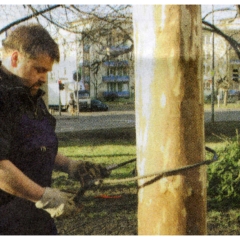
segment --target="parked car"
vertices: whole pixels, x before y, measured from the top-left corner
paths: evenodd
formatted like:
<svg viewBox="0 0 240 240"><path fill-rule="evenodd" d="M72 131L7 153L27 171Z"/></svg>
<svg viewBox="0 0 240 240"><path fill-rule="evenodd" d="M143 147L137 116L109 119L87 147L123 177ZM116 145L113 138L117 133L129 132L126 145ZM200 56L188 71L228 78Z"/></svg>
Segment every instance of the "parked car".
<svg viewBox="0 0 240 240"><path fill-rule="evenodd" d="M94 111L108 111L108 105L104 103L99 100L95 99L94 99L92 100L91 101L91 110Z"/></svg>

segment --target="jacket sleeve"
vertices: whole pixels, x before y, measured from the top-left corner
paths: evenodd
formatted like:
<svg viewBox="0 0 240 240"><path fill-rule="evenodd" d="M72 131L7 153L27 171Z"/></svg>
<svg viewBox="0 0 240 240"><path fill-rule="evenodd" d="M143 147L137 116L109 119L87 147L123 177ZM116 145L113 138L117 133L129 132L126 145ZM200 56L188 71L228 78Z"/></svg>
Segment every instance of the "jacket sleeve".
<svg viewBox="0 0 240 240"><path fill-rule="evenodd" d="M10 147L12 139L11 129L13 124L11 120L11 110L6 91L0 90L0 160L8 159Z"/></svg>

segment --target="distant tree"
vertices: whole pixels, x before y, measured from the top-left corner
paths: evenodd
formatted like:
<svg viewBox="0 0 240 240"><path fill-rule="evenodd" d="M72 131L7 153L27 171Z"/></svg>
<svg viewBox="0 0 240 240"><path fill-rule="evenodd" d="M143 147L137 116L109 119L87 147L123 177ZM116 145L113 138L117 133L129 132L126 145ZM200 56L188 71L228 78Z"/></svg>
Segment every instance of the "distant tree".
<svg viewBox="0 0 240 240"><path fill-rule="evenodd" d="M75 4L69 5L33 5L29 4L27 5L0 5L0 14L1 18L6 17L1 21L7 24L0 29L0 35L15 26L27 21L35 21L51 27L52 31L58 33L58 29L62 29L69 32L83 36L91 44L95 44L98 48L96 50L99 55L96 60L91 62L91 69L96 75L102 62L110 58L115 58L119 56L133 51L134 47L132 36L132 5L79 5ZM230 35L207 20L213 13L225 13L230 11L234 12L233 20L240 15L240 5L232 5L232 7L217 9L216 10L207 12L202 18L203 29L207 31L213 32L224 38L234 50L240 60L240 43L236 36L237 35ZM17 11L22 13L22 17L14 20L14 12ZM113 38L117 39L117 46L113 47L112 42ZM106 36L108 40L106 45Z"/></svg>
<svg viewBox="0 0 240 240"><path fill-rule="evenodd" d="M7 5L0 5L0 12L2 16L6 15L9 20L13 8L17 8L18 10L24 12L22 13L27 15L10 22L6 22L6 25L0 29L0 34L17 25L23 22L34 19L38 22L42 23L44 19L44 23L56 28L60 28L66 31L78 34L84 34L90 41L99 45L99 53L100 55L116 57L127 52L133 51L132 26L132 5L75 5L77 4L69 5L10 5L6 9ZM202 19L203 29L216 33L223 37L234 49L240 60L240 43L232 36L230 36L220 29L217 26L206 20L210 15L216 12L222 12L233 11L233 8L224 8L207 12ZM113 31L118 32L119 44L127 47L126 48L118 49L113 49L110 45L106 46L105 42L102 41L105 37L113 35ZM235 18L239 15L240 10L240 5L235 5ZM128 25L128 28L124 28L123 25Z"/></svg>
<svg viewBox="0 0 240 240"><path fill-rule="evenodd" d="M29 20L33 21L34 20L42 24L51 25L52 28L58 29L62 29L66 31L81 35L88 39L89 42L98 44L99 48L99 55L115 57L124 54L133 50L132 29L132 22L131 5L22 5L22 9L15 5L8 6L4 5L0 5L0 12L2 16L6 15L6 19L12 19L8 17L11 13L12 9L18 7L20 12L27 15L21 18L16 19L11 22L6 22L6 25L0 29L0 35L13 27ZM111 41L106 47L106 35L109 39L114 35L114 31L118 40L118 45L125 46L125 48L117 49L111 48ZM124 27L124 25L129 27Z"/></svg>
<svg viewBox="0 0 240 240"><path fill-rule="evenodd" d="M202 19L203 30L205 30L213 33L223 38L228 44L228 52L230 51L234 51L236 55L237 58L240 59L240 36L239 31L230 29L229 27L233 21L237 18L239 18L239 13L240 5L233 5L232 7L213 9L214 10L210 11L203 16ZM221 75L221 71L223 68L229 66L223 63L218 59L218 63L215 67L216 85L217 90L222 89L224 94L223 102L224 100L224 105L227 105L228 91L231 85L232 81L232 79L227 76L226 73L222 74ZM210 21L214 19L212 14L222 14L222 16L226 15L227 17L229 12L230 12L234 13L230 15L234 16L233 17L222 18L222 23L225 21L225 24L218 24L220 23L216 21L215 25ZM208 21L206 20L208 17Z"/></svg>

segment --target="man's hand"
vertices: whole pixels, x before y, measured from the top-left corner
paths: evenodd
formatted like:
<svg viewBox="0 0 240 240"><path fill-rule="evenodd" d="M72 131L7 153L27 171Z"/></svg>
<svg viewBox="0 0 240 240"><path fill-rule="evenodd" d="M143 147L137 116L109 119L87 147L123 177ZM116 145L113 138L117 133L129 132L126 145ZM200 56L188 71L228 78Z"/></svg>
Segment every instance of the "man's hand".
<svg viewBox="0 0 240 240"><path fill-rule="evenodd" d="M36 202L35 206L48 212L53 218L61 216L62 217L67 217L75 213L79 210L75 204L73 200L74 196L72 194L66 193L63 192L57 189L53 188L46 187L45 191L42 197L39 201Z"/></svg>
<svg viewBox="0 0 240 240"><path fill-rule="evenodd" d="M69 165L68 171L69 175L69 178L80 181L80 183L82 188L87 187L91 186L89 185L94 185L94 181L97 180L105 178L109 176L111 172L109 171L100 164L96 164L88 161L80 161L82 160L76 161L72 160Z"/></svg>

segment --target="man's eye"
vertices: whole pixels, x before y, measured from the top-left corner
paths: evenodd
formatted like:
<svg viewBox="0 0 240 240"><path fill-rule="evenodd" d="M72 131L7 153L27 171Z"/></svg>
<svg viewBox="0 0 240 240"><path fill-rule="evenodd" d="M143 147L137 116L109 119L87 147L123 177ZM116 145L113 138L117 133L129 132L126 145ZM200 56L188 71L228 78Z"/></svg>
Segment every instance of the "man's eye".
<svg viewBox="0 0 240 240"><path fill-rule="evenodd" d="M45 73L46 71L46 69L44 68L36 68L36 71L39 73Z"/></svg>

